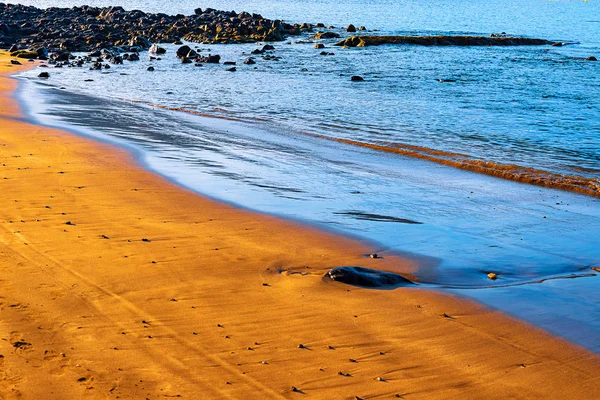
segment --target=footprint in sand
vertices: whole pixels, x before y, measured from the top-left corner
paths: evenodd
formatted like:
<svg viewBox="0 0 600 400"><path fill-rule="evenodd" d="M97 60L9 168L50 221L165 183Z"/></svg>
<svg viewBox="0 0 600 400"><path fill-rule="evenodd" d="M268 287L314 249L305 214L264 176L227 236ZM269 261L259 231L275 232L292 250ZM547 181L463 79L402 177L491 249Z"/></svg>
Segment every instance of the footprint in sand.
<svg viewBox="0 0 600 400"><path fill-rule="evenodd" d="M25 353L33 351L34 349L33 345L29 342L24 339L24 335L21 333L16 331L12 331L10 336L9 343L14 347L16 352L21 353Z"/></svg>

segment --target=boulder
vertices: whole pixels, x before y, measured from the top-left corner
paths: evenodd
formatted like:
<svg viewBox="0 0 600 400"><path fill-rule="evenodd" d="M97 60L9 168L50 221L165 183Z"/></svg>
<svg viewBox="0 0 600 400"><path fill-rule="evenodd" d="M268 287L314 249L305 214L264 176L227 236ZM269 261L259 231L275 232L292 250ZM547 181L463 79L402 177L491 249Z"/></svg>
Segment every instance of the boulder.
<svg viewBox="0 0 600 400"><path fill-rule="evenodd" d="M244 62L244 64L250 65L255 64L256 64L255 60L252 58L247 58Z"/></svg>
<svg viewBox="0 0 600 400"><path fill-rule="evenodd" d="M349 24L346 29L346 32L353 33L357 31L355 26L353 24Z"/></svg>
<svg viewBox="0 0 600 400"><path fill-rule="evenodd" d="M45 72L41 72L38 76L40 78L44 79L48 79L50 77L49 73L44 71Z"/></svg>
<svg viewBox="0 0 600 400"><path fill-rule="evenodd" d="M71 57L71 53L67 51L60 51L58 52L57 52L50 54L50 59L52 59L54 61L69 61L69 60Z"/></svg>
<svg viewBox="0 0 600 400"><path fill-rule="evenodd" d="M597 61L597 58L593 56L590 56L586 58L586 61Z"/></svg>
<svg viewBox="0 0 600 400"><path fill-rule="evenodd" d="M149 48L149 52L155 54L159 55L160 54L165 54L167 50L161 47L156 44L154 44Z"/></svg>
<svg viewBox="0 0 600 400"><path fill-rule="evenodd" d="M144 49L149 49L152 45L152 44L146 37L142 36L133 36L129 41L129 46L138 46Z"/></svg>
<svg viewBox="0 0 600 400"><path fill-rule="evenodd" d="M210 55L210 54L207 56L200 56L196 58L196 62L203 63L219 63L220 61L220 56L218 55Z"/></svg>
<svg viewBox="0 0 600 400"><path fill-rule="evenodd" d="M185 45L182 46L177 49L176 54L176 56L179 58L186 57L188 53L192 50L189 46Z"/></svg>
<svg viewBox="0 0 600 400"><path fill-rule="evenodd" d="M197 52L186 45L183 45L177 50L176 55L179 58L194 58L198 56Z"/></svg>
<svg viewBox="0 0 600 400"><path fill-rule="evenodd" d="M351 81L356 82L363 82L364 80L364 78L360 76L351 76Z"/></svg>
<svg viewBox="0 0 600 400"><path fill-rule="evenodd" d="M340 35L334 32L316 32L314 36L317 39L326 39L339 38L340 36Z"/></svg>

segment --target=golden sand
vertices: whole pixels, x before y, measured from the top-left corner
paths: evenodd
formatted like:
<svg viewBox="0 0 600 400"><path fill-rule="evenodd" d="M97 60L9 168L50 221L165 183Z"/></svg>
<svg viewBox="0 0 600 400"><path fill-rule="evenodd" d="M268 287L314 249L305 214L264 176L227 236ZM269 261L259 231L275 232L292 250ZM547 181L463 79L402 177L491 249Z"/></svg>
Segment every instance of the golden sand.
<svg viewBox="0 0 600 400"><path fill-rule="evenodd" d="M338 265L355 265L388 270L415 271L415 263L390 254L374 260L364 256L373 250L361 243L276 218L240 210L186 191L139 167L127 152L58 130L41 127L12 119L20 113L11 95L17 84L6 76L19 67L8 67L8 57L0 55L0 179L2 200L0 227L0 397L4 399L160 399L178 397L189 399L315 398L319 399L390 398L425 399L504 399L508 398L579 399L600 398L599 356L478 304L424 289L368 290L323 281L325 270Z"/></svg>

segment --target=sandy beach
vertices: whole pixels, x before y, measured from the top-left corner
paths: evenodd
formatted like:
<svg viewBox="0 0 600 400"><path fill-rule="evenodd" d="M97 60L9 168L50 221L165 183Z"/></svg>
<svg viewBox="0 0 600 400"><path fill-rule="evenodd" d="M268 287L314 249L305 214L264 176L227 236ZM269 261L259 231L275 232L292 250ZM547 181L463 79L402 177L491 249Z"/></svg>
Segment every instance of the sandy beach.
<svg viewBox="0 0 600 400"><path fill-rule="evenodd" d="M0 320L0 397L4 399L32 399L287 398L358 399L383 398L432 399L465 398L480 399L532 398L581 399L600 398L599 356L512 318L469 301L417 287L392 290L368 290L322 280L331 267L349 265L402 272L410 278L418 263L390 254L370 260L368 245L303 225L239 209L197 195L141 168L126 151L64 132L26 123L13 96L18 82L8 76L24 67L12 66L6 53L0 53L0 145L2 196L0 215Z"/></svg>

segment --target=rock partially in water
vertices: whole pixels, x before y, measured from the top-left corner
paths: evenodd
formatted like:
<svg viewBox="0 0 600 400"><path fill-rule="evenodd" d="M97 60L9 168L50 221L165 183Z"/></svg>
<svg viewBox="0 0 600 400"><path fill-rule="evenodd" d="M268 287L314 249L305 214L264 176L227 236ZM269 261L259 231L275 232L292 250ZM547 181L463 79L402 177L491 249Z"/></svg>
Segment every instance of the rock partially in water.
<svg viewBox="0 0 600 400"><path fill-rule="evenodd" d="M408 279L398 274L355 266L342 266L331 269L325 276L325 277L334 281L356 286L372 288L386 288L413 285L415 284Z"/></svg>
<svg viewBox="0 0 600 400"><path fill-rule="evenodd" d="M351 76L351 81L356 82L363 82L364 80L364 78L360 76Z"/></svg>
<svg viewBox="0 0 600 400"><path fill-rule="evenodd" d="M338 38L341 36L340 35L334 32L316 32L314 35L315 39L327 39Z"/></svg>
<svg viewBox="0 0 600 400"><path fill-rule="evenodd" d="M219 63L221 58L220 55L210 55L210 54L207 56L200 56L195 59L196 62L201 63Z"/></svg>
<svg viewBox="0 0 600 400"><path fill-rule="evenodd" d="M438 36L352 36L337 43L336 46L357 47L374 46L386 44L407 44L427 46L510 46L533 45L552 45L551 41L541 39L517 37L494 37L472 36L447 36L442 35Z"/></svg>
<svg viewBox="0 0 600 400"><path fill-rule="evenodd" d="M353 33L355 33L357 31L355 26L353 24L349 24L347 28L346 27L346 32Z"/></svg>
<svg viewBox="0 0 600 400"><path fill-rule="evenodd" d="M154 44L149 48L149 52L155 54L159 55L160 54L165 54L167 50L161 47L156 44Z"/></svg>
<svg viewBox="0 0 600 400"><path fill-rule="evenodd" d="M586 61L597 61L597 58L594 56L590 56L586 58Z"/></svg>

